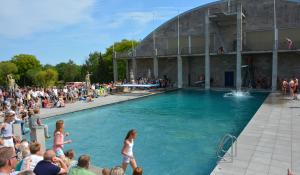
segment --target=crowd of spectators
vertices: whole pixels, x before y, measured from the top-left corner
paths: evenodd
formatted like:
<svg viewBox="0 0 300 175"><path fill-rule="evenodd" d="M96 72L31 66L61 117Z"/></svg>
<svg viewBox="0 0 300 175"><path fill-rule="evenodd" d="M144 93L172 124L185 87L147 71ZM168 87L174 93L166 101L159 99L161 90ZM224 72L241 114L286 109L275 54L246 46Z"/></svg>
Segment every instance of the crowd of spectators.
<svg viewBox="0 0 300 175"><path fill-rule="evenodd" d="M39 113L41 108L63 107L69 103L73 103L77 101L83 101L90 102L94 98L107 95L114 86L110 84L105 85L93 84L88 91L83 86L75 87L66 86L60 89L55 87L46 89L42 88L23 88L17 89L13 92L0 89L0 175L16 175L14 174L26 175L34 174L39 175L54 175L58 174L79 175L96 175L89 170L90 164L90 157L87 155L80 155L78 161L75 161L75 150L63 150L63 145L72 142L71 140L63 141L68 134L63 131L63 121L58 121L56 125L56 129L53 135L49 134L48 126L43 123ZM42 149L41 143L34 139L31 134L37 127L44 128L45 138L54 137L53 148L45 150ZM103 175L124 175L124 170L120 167L116 167L111 169L103 168ZM16 136L13 131L13 124L21 124L22 135L30 135L30 138L21 140L20 137ZM141 167L134 171L135 175L142 174ZM25 136L24 138L29 138Z"/></svg>

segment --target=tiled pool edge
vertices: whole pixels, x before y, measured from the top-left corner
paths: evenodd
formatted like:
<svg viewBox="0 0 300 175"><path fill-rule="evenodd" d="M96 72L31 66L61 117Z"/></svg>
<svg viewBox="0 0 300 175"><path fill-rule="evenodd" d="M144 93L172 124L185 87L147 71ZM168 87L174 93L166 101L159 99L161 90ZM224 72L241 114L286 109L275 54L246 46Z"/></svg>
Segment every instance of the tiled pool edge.
<svg viewBox="0 0 300 175"><path fill-rule="evenodd" d="M237 140L237 156L234 158L232 163L227 163L219 162L211 173L211 175L275 175L287 174L287 168L292 168L295 174L300 173L300 169L294 165L300 164L299 160L300 158L300 134L299 130L300 120L299 113L300 115L300 108L296 107L300 105L300 101L294 101L275 93L271 93L265 100L239 136Z"/></svg>
<svg viewBox="0 0 300 175"><path fill-rule="evenodd" d="M61 108L41 109L41 112L40 117L44 119L45 119L58 116L60 115L72 113L82 111L96 108L100 107L104 107L110 105L112 105L129 101L148 97L152 96L157 95L168 92L178 90L177 88L173 88L175 89L170 89L162 91L152 92L151 92L148 94L137 96L131 95L131 97L129 92L127 96L117 94L113 95L109 95L108 97L100 97L101 98L104 100L106 100L106 102L102 103L100 102L82 103L78 101L72 104L67 104L66 107L62 108ZM118 97L120 98L114 101L112 101L108 102L107 99L103 99L110 97ZM82 107L75 109L67 109L71 107L67 107L70 105L74 105L72 106L78 105ZM51 112L48 110L54 110L57 112ZM95 99L99 101L101 99ZM121 97L124 99L122 99L119 97ZM68 110L63 110L66 109Z"/></svg>

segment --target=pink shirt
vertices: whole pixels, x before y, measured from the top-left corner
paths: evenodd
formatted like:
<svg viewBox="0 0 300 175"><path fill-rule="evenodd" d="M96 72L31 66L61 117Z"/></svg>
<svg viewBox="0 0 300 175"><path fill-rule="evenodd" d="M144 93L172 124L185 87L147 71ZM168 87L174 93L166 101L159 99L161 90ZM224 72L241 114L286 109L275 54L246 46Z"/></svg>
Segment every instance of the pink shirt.
<svg viewBox="0 0 300 175"><path fill-rule="evenodd" d="M63 149L64 145L63 146L64 142L64 134L60 132L56 132L54 136L53 150L56 151L59 149Z"/></svg>

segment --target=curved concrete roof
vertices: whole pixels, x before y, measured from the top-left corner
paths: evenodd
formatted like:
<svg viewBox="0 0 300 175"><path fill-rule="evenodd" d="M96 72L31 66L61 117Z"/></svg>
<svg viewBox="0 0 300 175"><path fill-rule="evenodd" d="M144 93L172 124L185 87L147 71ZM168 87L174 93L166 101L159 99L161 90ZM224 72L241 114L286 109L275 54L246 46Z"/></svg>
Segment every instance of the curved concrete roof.
<svg viewBox="0 0 300 175"><path fill-rule="evenodd" d="M204 16L206 9L210 9L211 14L227 10L227 0L221 0L206 4L205 4L179 14L180 24L180 37L184 37L183 43L186 38L189 35L197 37L197 43L202 42L204 31L203 27L204 25ZM273 26L273 0L238 0L236 1L242 2L243 7L243 11L246 17L244 21L243 31L259 31L272 30ZM152 55L154 50L153 41L153 34L155 31L156 48L162 50L175 48L174 43L176 42L177 34L177 21L178 15L175 16L158 27L145 37L137 48L137 52L143 53L145 55ZM286 0L277 0L276 3L278 28L300 28L300 3ZM223 27L222 30L224 37L233 37L235 26L234 24L228 24L228 26ZM230 1L234 6L236 0ZM211 33L216 32L211 29ZM224 23L219 25L225 25ZM229 44L232 41L228 41Z"/></svg>

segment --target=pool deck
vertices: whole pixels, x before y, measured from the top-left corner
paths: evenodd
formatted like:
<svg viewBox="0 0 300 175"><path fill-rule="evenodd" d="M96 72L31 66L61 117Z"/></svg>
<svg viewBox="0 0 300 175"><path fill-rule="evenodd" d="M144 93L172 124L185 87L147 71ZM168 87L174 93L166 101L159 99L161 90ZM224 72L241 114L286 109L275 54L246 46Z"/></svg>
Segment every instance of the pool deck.
<svg viewBox="0 0 300 175"><path fill-rule="evenodd" d="M283 96L277 93L273 93L269 95L237 139L237 153L233 160L228 162L221 162L216 166L211 175L287 175L287 169L289 168L293 171L294 175L300 174L300 100L292 100L288 97Z"/></svg>
<svg viewBox="0 0 300 175"><path fill-rule="evenodd" d="M155 91L150 91L152 92L144 91L135 91L131 93L122 93L118 94L110 95L103 97L95 98L93 102L89 102L89 103L81 101L78 101L74 103L67 103L65 107L59 108L41 108L40 110L40 114L41 118L47 118L59 115L75 112L79 111L93 108L122 102L152 95L158 94L166 91L162 90L157 90Z"/></svg>

